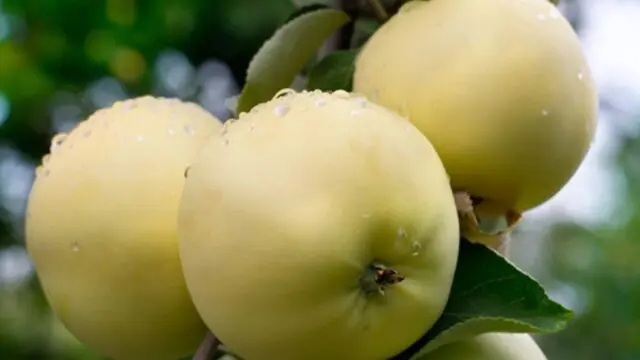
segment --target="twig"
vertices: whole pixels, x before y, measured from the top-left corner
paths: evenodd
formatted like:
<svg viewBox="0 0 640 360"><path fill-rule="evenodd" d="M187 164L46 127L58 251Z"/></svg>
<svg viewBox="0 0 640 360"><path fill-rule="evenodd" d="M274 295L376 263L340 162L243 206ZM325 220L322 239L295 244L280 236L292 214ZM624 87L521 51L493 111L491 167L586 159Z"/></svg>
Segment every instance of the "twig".
<svg viewBox="0 0 640 360"><path fill-rule="evenodd" d="M211 360L213 357L218 347L221 343L215 336L213 333L209 332L203 340L193 358L193 360Z"/></svg>

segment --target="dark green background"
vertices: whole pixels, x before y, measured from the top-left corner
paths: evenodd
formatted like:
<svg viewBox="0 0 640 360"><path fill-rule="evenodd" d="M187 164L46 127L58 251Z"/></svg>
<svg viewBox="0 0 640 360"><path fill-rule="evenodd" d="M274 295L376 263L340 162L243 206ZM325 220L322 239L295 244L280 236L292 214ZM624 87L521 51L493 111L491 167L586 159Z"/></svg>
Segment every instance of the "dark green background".
<svg viewBox="0 0 640 360"><path fill-rule="evenodd" d="M96 355L76 342L51 315L25 256L22 233L25 197L31 183L33 167L48 150L51 136L57 131L65 130L94 110L120 98L149 93L198 101L222 118L228 116L222 104L223 97L236 94L252 54L294 8L289 0L136 0L0 0L0 359L100 359ZM640 360L640 170L640 139L621 125L638 119L639 106L627 106L624 111L610 104L611 94L602 93L602 108L609 115L603 120L614 132L619 146L611 153L611 170L618 178L616 193L624 195L604 221L587 225L564 219L526 220L514 237L513 259L542 280L554 297L577 310L577 317L566 331L537 338L551 360ZM582 31L578 3L567 0L565 11L578 31ZM581 195L596 196L599 188Z"/></svg>

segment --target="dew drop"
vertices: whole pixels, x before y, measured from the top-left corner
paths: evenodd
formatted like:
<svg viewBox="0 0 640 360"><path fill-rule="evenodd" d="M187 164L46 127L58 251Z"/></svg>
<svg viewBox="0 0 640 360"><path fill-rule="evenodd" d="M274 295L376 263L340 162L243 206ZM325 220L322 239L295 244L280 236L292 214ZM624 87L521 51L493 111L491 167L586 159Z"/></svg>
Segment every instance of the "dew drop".
<svg viewBox="0 0 640 360"><path fill-rule="evenodd" d="M223 138L222 141L222 145L227 146L229 144L229 140L225 138Z"/></svg>
<svg viewBox="0 0 640 360"><path fill-rule="evenodd" d="M415 256L419 254L417 253L422 249L422 245L421 243L417 241L413 241L412 244L412 248L414 251L413 255Z"/></svg>
<svg viewBox="0 0 640 360"><path fill-rule="evenodd" d="M136 137L136 141L138 142L142 142L144 140L144 136L142 135L137 135Z"/></svg>
<svg viewBox="0 0 640 360"><path fill-rule="evenodd" d="M578 80L582 81L584 78L584 76L583 72L579 72L577 75Z"/></svg>
<svg viewBox="0 0 640 360"><path fill-rule="evenodd" d="M351 110L350 113L351 116L357 116L361 114L362 113L358 110Z"/></svg>
<svg viewBox="0 0 640 360"><path fill-rule="evenodd" d="M71 241L70 247L73 252L77 252L80 251L80 246L78 242L77 241L73 241L72 243Z"/></svg>
<svg viewBox="0 0 640 360"><path fill-rule="evenodd" d="M396 232L397 238L398 240L405 239L406 239L408 235L405 228L403 227L401 227L397 229L397 234Z"/></svg>
<svg viewBox="0 0 640 360"><path fill-rule="evenodd" d="M195 131L193 127L189 125L184 125L184 130L187 134L191 136L195 135Z"/></svg>
<svg viewBox="0 0 640 360"><path fill-rule="evenodd" d="M292 95L296 93L296 91L292 89L288 88L284 88L286 89L282 89L275 94L273 98L274 99L286 97Z"/></svg>
<svg viewBox="0 0 640 360"><path fill-rule="evenodd" d="M544 115L545 117L549 115L549 111L545 109L542 109L541 113L543 117Z"/></svg>
<svg viewBox="0 0 640 360"><path fill-rule="evenodd" d="M343 99L348 99L350 96L348 92L344 90L337 90L332 93L333 96Z"/></svg>
<svg viewBox="0 0 640 360"><path fill-rule="evenodd" d="M250 125L250 131L253 131L255 126L254 122L253 124L252 122Z"/></svg>
<svg viewBox="0 0 640 360"><path fill-rule="evenodd" d="M53 136L50 147L50 152L53 152L59 150L59 148L66 139L68 135L65 133L59 133Z"/></svg>
<svg viewBox="0 0 640 360"><path fill-rule="evenodd" d="M274 112L277 115L282 117L286 115L289 111L290 109L288 105L284 104L279 104L279 105L275 107Z"/></svg>
<svg viewBox="0 0 640 360"><path fill-rule="evenodd" d="M368 103L368 102L365 98L361 97L357 98L356 97L355 101L359 106L363 108L367 107Z"/></svg>
<svg viewBox="0 0 640 360"><path fill-rule="evenodd" d="M253 113L252 114L257 112L264 107L264 106L263 102L262 104L259 104L253 107L249 112L249 113Z"/></svg>
<svg viewBox="0 0 640 360"><path fill-rule="evenodd" d="M538 14L537 15L537 19L541 21L542 21L546 20L546 16L544 14L540 13Z"/></svg>
<svg viewBox="0 0 640 360"><path fill-rule="evenodd" d="M171 136L175 134L175 131L171 128L167 128L167 134Z"/></svg>
<svg viewBox="0 0 640 360"><path fill-rule="evenodd" d="M320 98L315 101L315 102L316 107L322 107L327 104L327 100L323 98Z"/></svg>

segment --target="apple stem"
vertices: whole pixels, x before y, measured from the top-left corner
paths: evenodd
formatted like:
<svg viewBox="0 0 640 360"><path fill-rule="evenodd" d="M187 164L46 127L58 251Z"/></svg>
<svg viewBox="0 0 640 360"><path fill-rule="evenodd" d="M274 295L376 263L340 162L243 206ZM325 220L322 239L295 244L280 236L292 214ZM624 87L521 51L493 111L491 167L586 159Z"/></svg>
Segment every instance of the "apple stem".
<svg viewBox="0 0 640 360"><path fill-rule="evenodd" d="M361 287L368 293L377 293L383 295L385 288L403 281L405 277L401 275L394 269L390 268L378 263L373 263L366 269L364 274L361 279Z"/></svg>
<svg viewBox="0 0 640 360"><path fill-rule="evenodd" d="M221 343L213 333L209 332L205 337L196 352L192 359L193 360L211 360L213 357L217 349L221 344Z"/></svg>

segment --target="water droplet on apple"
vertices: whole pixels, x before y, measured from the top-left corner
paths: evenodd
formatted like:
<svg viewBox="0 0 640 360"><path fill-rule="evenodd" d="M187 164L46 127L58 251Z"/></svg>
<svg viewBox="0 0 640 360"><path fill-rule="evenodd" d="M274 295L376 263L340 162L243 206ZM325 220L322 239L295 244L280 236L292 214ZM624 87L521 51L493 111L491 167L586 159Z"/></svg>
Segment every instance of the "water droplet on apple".
<svg viewBox="0 0 640 360"><path fill-rule="evenodd" d="M167 134L171 136L175 134L175 130L174 130L171 128L167 128Z"/></svg>
<svg viewBox="0 0 640 360"><path fill-rule="evenodd" d="M142 142L144 140L144 136L142 135L137 135L136 137L136 141L138 142Z"/></svg>
<svg viewBox="0 0 640 360"><path fill-rule="evenodd" d="M189 135L191 136L195 135L195 131L193 127L189 125L185 125L184 127L184 131Z"/></svg>
<svg viewBox="0 0 640 360"><path fill-rule="evenodd" d="M274 112L277 115L281 117L285 116L289 111L290 109L288 105L284 104L280 104L275 107Z"/></svg>
<svg viewBox="0 0 640 360"><path fill-rule="evenodd" d="M421 243L417 241L413 241L412 244L412 256L418 256L422 248L422 244Z"/></svg>
<svg viewBox="0 0 640 360"><path fill-rule="evenodd" d="M549 115L549 111L545 109L542 109L541 112L542 116L546 116L545 117Z"/></svg>
<svg viewBox="0 0 640 360"><path fill-rule="evenodd" d="M398 227L396 235L398 240L406 239L408 236L408 235L405 228L403 227Z"/></svg>
<svg viewBox="0 0 640 360"><path fill-rule="evenodd" d="M286 89L282 89L275 94L273 98L274 99L286 97L292 95L296 93L296 91L292 89L288 88L284 88Z"/></svg>
<svg viewBox="0 0 640 360"><path fill-rule="evenodd" d="M348 99L350 96L348 92L344 90L337 90L333 92L332 95L338 98L344 99Z"/></svg>
<svg viewBox="0 0 640 360"><path fill-rule="evenodd" d="M321 107L327 104L327 103L326 99L322 98L320 98L315 101L315 105L318 107Z"/></svg>
<svg viewBox="0 0 640 360"><path fill-rule="evenodd" d="M368 101L364 98L362 97L358 97L360 98L356 98L355 101L360 107L364 108L368 105Z"/></svg>
<svg viewBox="0 0 640 360"><path fill-rule="evenodd" d="M68 135L66 134L68 133L58 133L52 138L50 148L50 152L53 152L59 150L59 148L66 139Z"/></svg>
<svg viewBox="0 0 640 360"><path fill-rule="evenodd" d="M583 72L579 72L577 75L578 80L582 81L584 78L584 76Z"/></svg>

